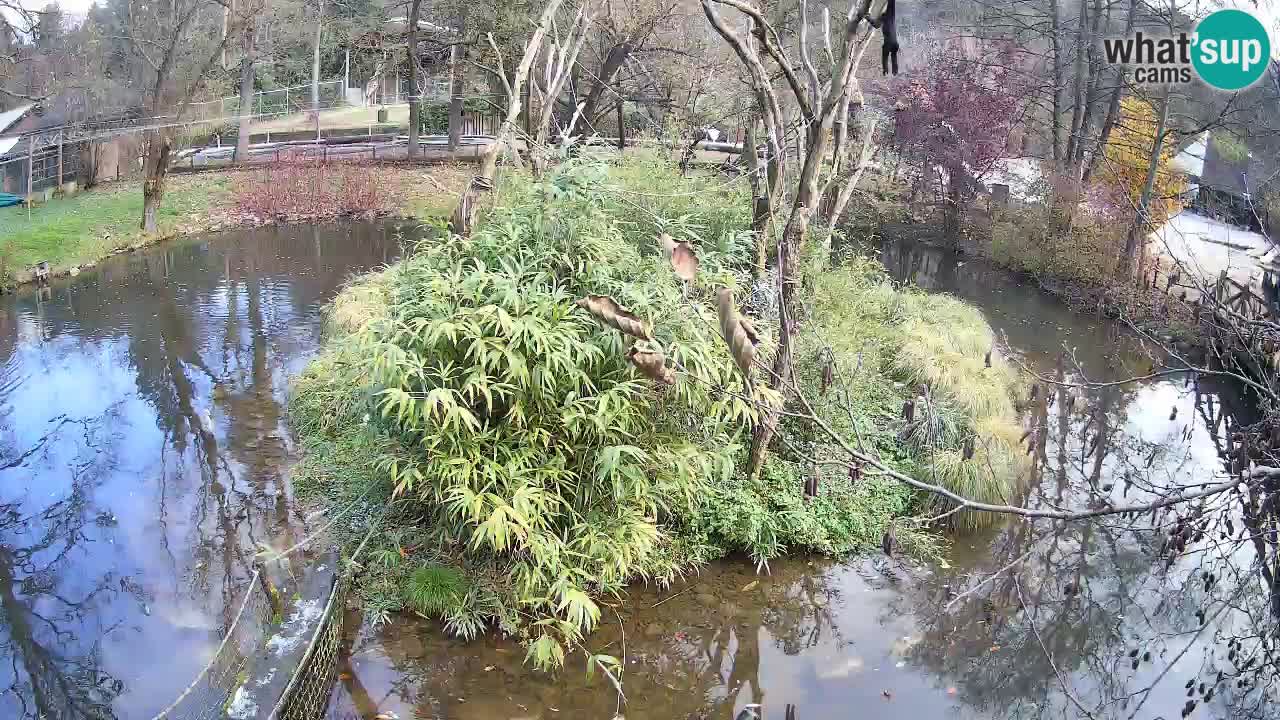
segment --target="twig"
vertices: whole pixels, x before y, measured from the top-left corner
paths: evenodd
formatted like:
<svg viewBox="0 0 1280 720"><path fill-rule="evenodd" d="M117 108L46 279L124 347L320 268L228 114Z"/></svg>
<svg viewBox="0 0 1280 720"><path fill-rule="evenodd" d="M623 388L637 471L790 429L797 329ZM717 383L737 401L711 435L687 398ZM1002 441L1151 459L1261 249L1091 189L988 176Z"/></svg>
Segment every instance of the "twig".
<svg viewBox="0 0 1280 720"><path fill-rule="evenodd" d="M1023 612L1028 614L1028 622L1048 662L1058 679L1064 693L1085 717L1092 719L1094 715L1085 707L1069 688L1065 678L1054 660L1040 633L1036 624L1034 615L1030 613L1022 593L1021 587L1016 575L1013 578L1013 584Z"/></svg>
<svg viewBox="0 0 1280 720"><path fill-rule="evenodd" d="M649 608L652 609L657 607L663 604L672 599L681 595L690 590L692 586L689 586L659 601Z"/></svg>

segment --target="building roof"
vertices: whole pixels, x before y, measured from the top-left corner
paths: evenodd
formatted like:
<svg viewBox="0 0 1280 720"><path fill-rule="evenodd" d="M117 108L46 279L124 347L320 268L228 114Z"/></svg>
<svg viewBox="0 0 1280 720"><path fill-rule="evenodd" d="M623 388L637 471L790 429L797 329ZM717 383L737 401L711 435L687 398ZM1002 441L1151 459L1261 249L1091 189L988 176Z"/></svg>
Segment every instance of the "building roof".
<svg viewBox="0 0 1280 720"><path fill-rule="evenodd" d="M29 112L34 108L34 104L27 104L5 112L0 112L0 133L2 133L10 127L22 119Z"/></svg>
<svg viewBox="0 0 1280 720"><path fill-rule="evenodd" d="M1251 147L1246 158L1237 161L1224 156L1219 142L1211 135L1205 152L1203 170L1201 174L1201 186L1221 191L1233 196L1242 197L1259 192L1265 184L1275 182L1280 168L1280 160L1268 153Z"/></svg>
<svg viewBox="0 0 1280 720"><path fill-rule="evenodd" d="M1189 138L1187 143L1183 146L1174 158L1173 165L1175 169L1198 180L1204 174L1205 158L1207 150L1209 133L1206 131L1200 135Z"/></svg>
<svg viewBox="0 0 1280 720"><path fill-rule="evenodd" d="M0 157L2 157L8 153L17 145L21 138L20 136L11 136L7 137L0 137Z"/></svg>

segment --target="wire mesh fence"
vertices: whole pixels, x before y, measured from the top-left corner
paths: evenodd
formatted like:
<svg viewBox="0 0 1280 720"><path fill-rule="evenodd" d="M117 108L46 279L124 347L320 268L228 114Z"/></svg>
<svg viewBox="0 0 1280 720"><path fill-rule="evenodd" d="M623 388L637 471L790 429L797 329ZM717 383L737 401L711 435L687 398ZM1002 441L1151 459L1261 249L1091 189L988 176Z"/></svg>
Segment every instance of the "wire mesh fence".
<svg viewBox="0 0 1280 720"><path fill-rule="evenodd" d="M264 632L272 623L272 609L266 593L261 590L256 572L244 588L241 603L227 626L221 629L221 641L204 671L191 682L169 706L159 712L152 720L207 720L226 717L228 709L233 705L235 692L248 676L264 641Z"/></svg>
<svg viewBox="0 0 1280 720"><path fill-rule="evenodd" d="M55 188L65 182L77 180L81 170L82 143L57 143L40 146L33 143L18 144L6 159L0 160L0 192L23 195Z"/></svg>
<svg viewBox="0 0 1280 720"><path fill-rule="evenodd" d="M322 716L327 707L332 687L336 678L339 653L343 635L344 603L350 577L343 572L336 577L322 617L310 646L294 673L293 679L285 690L269 720L315 720Z"/></svg>
<svg viewBox="0 0 1280 720"><path fill-rule="evenodd" d="M318 83L318 103L313 103L311 84L256 92L253 97L251 113L255 116L273 116L313 110L317 105L320 110L337 108L347 104L343 79L338 79ZM210 121L238 116L240 107L239 95L201 103L192 103L189 113L191 121Z"/></svg>

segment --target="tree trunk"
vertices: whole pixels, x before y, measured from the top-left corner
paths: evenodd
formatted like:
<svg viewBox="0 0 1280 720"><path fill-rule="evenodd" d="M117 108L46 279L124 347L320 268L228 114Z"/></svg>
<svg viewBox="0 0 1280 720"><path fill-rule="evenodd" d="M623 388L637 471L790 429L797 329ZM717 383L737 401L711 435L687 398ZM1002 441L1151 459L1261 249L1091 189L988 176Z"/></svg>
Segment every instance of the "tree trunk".
<svg viewBox="0 0 1280 720"><path fill-rule="evenodd" d="M1084 113L1085 69L1085 60L1088 20L1088 0L1079 0L1079 19L1077 28L1073 66L1072 111L1069 132L1063 157L1064 164L1072 168L1077 150L1077 145L1080 140L1081 125Z"/></svg>
<svg viewBox="0 0 1280 720"><path fill-rule="evenodd" d="M878 118L873 115L866 133L856 167L852 175L846 182L837 195L826 219L829 225L833 227L838 223L860 179L869 163L874 149L873 145Z"/></svg>
<svg viewBox="0 0 1280 720"><path fill-rule="evenodd" d="M1102 26L1103 8L1102 0L1094 0L1087 43L1087 52L1089 80L1085 95L1083 116L1080 124L1075 156L1071 161L1077 169L1084 165L1088 145L1085 141L1090 135L1090 131L1094 121L1102 70L1101 57L1097 47Z"/></svg>
<svg viewBox="0 0 1280 720"><path fill-rule="evenodd" d="M418 155L419 147L420 104L421 100L418 85L418 72L419 68L417 48L418 34L418 23L422 0L413 0L408 18L409 26L406 52L408 65L410 86L408 144L406 154L407 159L413 159Z"/></svg>
<svg viewBox="0 0 1280 720"><path fill-rule="evenodd" d="M253 110L256 52L256 21L250 20L246 28L243 43L244 56L241 63L239 93L239 125L234 160L235 164L246 164L249 160L249 148Z"/></svg>
<svg viewBox="0 0 1280 720"><path fill-rule="evenodd" d="M465 22L465 18L460 18L459 38L451 48L450 55L451 73L448 141L448 148L451 153L456 152L460 146L462 136L465 46L461 43L466 30L461 24Z"/></svg>
<svg viewBox="0 0 1280 720"><path fill-rule="evenodd" d="M796 331L799 310L796 299L801 279L799 270L800 250L818 199L819 173L833 119L829 114L822 123L810 124L806 139L807 149L801 171L792 210L778 247L779 317L778 345L771 371L771 379L777 389L786 397L788 383L792 381L793 358L793 343ZM780 418L779 408L769 408L753 433L751 452L750 471L753 476L760 472Z"/></svg>
<svg viewBox="0 0 1280 720"><path fill-rule="evenodd" d="M1059 7L1058 0L1050 0L1049 5L1051 36L1051 51L1053 87L1052 92L1052 156L1056 163L1062 159L1063 128L1062 123L1062 100L1063 78L1061 33L1059 17Z"/></svg>
<svg viewBox="0 0 1280 720"><path fill-rule="evenodd" d="M960 231L963 199L962 184L962 179L963 168L952 168L948 170L947 191L943 211L943 235L953 248L959 248L961 244Z"/></svg>
<svg viewBox="0 0 1280 720"><path fill-rule="evenodd" d="M613 82L614 77L634 50L633 44L628 40L610 48L590 90L585 99L585 105L582 115L588 121L587 132L599 126L603 110L600 105L606 90Z"/></svg>
<svg viewBox="0 0 1280 720"><path fill-rule="evenodd" d="M494 141L486 153L479 172L462 195L451 219L450 226L451 232L464 238L470 237L474 227L479 205L483 197L492 191L498 156L512 135L521 111L523 87L534 59L539 53L545 36L562 0L549 0L544 8L537 27L527 43L521 60L507 89L507 106L506 115Z"/></svg>
<svg viewBox="0 0 1280 720"><path fill-rule="evenodd" d="M1118 68L1114 78L1116 83L1112 90L1107 111L1102 124L1098 143L1095 148L1086 165L1082 177L1082 185L1087 185L1105 153L1106 147L1111 133L1118 118L1124 85L1124 68ZM1135 23L1135 17L1138 0L1130 0L1124 36L1131 34Z"/></svg>
<svg viewBox="0 0 1280 720"><path fill-rule="evenodd" d="M157 231L157 213L163 198L167 176L171 146L170 140L163 130L149 130L147 134L147 152L144 162L144 176L143 195L144 201L141 228L144 232L153 233Z"/></svg>
<svg viewBox="0 0 1280 720"><path fill-rule="evenodd" d="M1150 229L1149 208L1162 154L1164 140L1170 109L1170 91L1167 87L1162 99L1156 130L1152 145L1151 154L1146 177L1133 222L1130 227L1126 243L1124 255L1121 259L1120 269L1127 274L1133 272L1140 249L1139 245Z"/></svg>
<svg viewBox="0 0 1280 720"><path fill-rule="evenodd" d="M319 0L314 36L312 67L311 109L318 117L320 106L320 72L322 31L324 12L324 0Z"/></svg>
<svg viewBox="0 0 1280 720"><path fill-rule="evenodd" d="M760 176L762 166L758 151L756 132L757 117L753 113L748 121L744 139L744 153L752 194L752 232L755 244L755 261L753 265L753 278L757 280L764 276L766 269L768 249L768 235L767 230L771 214L771 209L766 180Z"/></svg>

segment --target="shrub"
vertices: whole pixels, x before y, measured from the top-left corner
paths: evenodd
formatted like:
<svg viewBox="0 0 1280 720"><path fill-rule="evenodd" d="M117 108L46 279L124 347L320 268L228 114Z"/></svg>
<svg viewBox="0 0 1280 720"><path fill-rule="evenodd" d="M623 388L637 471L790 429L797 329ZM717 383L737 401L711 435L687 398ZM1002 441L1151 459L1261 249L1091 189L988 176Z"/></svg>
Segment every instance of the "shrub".
<svg viewBox="0 0 1280 720"><path fill-rule="evenodd" d="M751 253L737 228L746 226L746 207L709 180L680 183L669 167L649 163L611 168L575 160L537 181L508 176L474 236L422 245L401 263L344 291L330 310L328 350L297 381L289 410L308 447L298 474L302 488L387 514L370 550L384 571L360 589L375 618L405 606L444 616L447 628L468 638L491 622L523 639L536 665L556 665L599 621L598 597L617 594L636 577L663 581L729 551L745 550L762 562L789 549L836 553L877 545L891 527L903 548L926 555L937 543L900 517L920 504L910 488L881 477L852 482L840 468L824 466L817 498L805 498L802 487L812 468L789 454L772 457L759 478L741 477L751 408L733 392L743 384L724 347L710 302L712 286L742 287ZM870 352L886 353L852 383L860 432L904 469L915 461L888 428L902 394L888 380L891 344L879 341ZM838 275L859 278L855 295L828 294L821 314L838 331L846 310L873 309L871 331L905 301L922 314L925 303L900 297L871 264ZM610 295L652 327L652 341L633 341L594 319L574 302L588 294ZM683 288L655 246L652 233L663 230L697 238L701 283ZM670 385L651 381L626 360L632 348L661 350L680 375ZM790 437L827 454L806 428L792 428ZM985 340L969 338L956 352L969 353ZM464 578L461 589L442 568L456 568ZM814 366L806 364L802 381L816 384ZM852 352L843 353L842 365L852 368Z"/></svg>
<svg viewBox="0 0 1280 720"><path fill-rule="evenodd" d="M234 202L237 214L262 219L294 221L388 212L399 205L395 196L396 186L375 165L346 161L325 162L300 158L287 158L280 161L257 167L243 176L235 191Z"/></svg>
<svg viewBox="0 0 1280 720"><path fill-rule="evenodd" d="M1110 184L1126 193L1128 208L1136 207L1140 201L1149 171L1158 122L1155 109L1150 103L1138 97L1128 96L1122 100L1120 118L1108 140L1105 150L1105 161L1101 165L1098 177L1102 182ZM1148 210L1151 228L1159 228L1180 208L1180 197L1186 186L1185 178L1173 166L1173 160L1177 153L1176 143L1166 138L1157 163L1156 177Z"/></svg>
<svg viewBox="0 0 1280 720"><path fill-rule="evenodd" d="M1219 155L1228 163L1232 165L1243 165L1249 160L1250 152L1245 142L1232 132L1225 130L1221 130L1213 134L1212 140Z"/></svg>
<svg viewBox="0 0 1280 720"><path fill-rule="evenodd" d="M1081 282L1091 286L1107 286L1115 281L1114 269L1124 250L1129 217L1118 218L1109 210L1116 207L1113 188L1104 184L1092 189L1086 202L1069 226L1057 221L1051 208L1040 205L1020 207L1017 212L1004 213L992 223L990 255L1003 265L1017 271Z"/></svg>
<svg viewBox="0 0 1280 720"><path fill-rule="evenodd" d="M714 390L738 380L718 337L713 312L698 299L690 303L664 261L627 243L616 224L581 193L563 190L549 206L540 199L565 178L551 178L549 188L515 179L500 195L504 199L474 236L426 246L381 278L386 294L373 287L349 291L335 305L335 314L385 296L390 303L385 313L362 311L372 322L344 323L365 362L363 386L375 394L372 419L400 448L381 460L398 496L406 498L443 540L479 568L500 568L495 574L509 578L503 602L538 619L527 629L532 660L548 665L599 620L593 595L618 592L632 576L668 576L676 567L657 551L678 517L688 515L706 493L712 479L729 476L748 413L745 403ZM592 293L610 295L648 319L668 358L697 380L656 387L627 361L629 342L575 305L576 299ZM703 254L710 266L719 262L710 249ZM323 397L326 389L310 386L312 397Z"/></svg>

